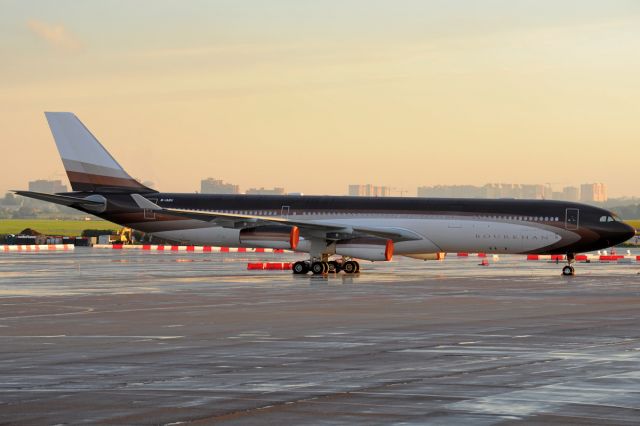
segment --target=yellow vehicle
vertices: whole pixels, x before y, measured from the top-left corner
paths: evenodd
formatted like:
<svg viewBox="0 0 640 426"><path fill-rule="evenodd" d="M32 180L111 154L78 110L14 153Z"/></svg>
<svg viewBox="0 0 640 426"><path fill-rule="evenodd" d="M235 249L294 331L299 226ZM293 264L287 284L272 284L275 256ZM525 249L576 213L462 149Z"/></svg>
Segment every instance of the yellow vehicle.
<svg viewBox="0 0 640 426"><path fill-rule="evenodd" d="M114 235L110 238L110 242L116 244L133 244L133 238L132 229L127 227L123 227Z"/></svg>

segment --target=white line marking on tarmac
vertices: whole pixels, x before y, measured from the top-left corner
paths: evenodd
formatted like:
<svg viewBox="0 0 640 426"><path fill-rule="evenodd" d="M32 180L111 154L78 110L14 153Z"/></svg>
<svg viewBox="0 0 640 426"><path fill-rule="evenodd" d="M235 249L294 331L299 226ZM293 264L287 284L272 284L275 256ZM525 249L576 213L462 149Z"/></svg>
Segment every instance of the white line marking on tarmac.
<svg viewBox="0 0 640 426"><path fill-rule="evenodd" d="M185 337L183 336L149 336L127 335L21 335L15 336L0 336L0 338L7 338L11 339L16 338L127 338L150 339L177 339Z"/></svg>

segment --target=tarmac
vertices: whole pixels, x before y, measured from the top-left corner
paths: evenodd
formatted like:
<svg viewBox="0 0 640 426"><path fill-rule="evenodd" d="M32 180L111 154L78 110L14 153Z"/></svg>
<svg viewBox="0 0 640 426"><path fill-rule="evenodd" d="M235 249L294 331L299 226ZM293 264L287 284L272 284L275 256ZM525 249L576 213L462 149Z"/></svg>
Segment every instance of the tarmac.
<svg viewBox="0 0 640 426"><path fill-rule="evenodd" d="M425 262L407 259L389 263L362 263L361 275L294 276L288 271L246 271L247 261L296 259L293 255L155 253L77 248L74 252L0 253L0 424L307 424L364 424L505 425L524 421L529 424L639 424L640 416L640 264L577 264L577 277L560 277L561 264L523 261L521 257L505 257L484 267L472 258Z"/></svg>

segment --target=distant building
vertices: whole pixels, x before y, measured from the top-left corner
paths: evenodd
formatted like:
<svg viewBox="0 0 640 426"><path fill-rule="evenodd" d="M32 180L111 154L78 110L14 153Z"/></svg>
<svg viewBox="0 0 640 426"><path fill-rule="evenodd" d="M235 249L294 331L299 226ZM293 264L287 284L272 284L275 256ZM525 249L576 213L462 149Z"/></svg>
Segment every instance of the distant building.
<svg viewBox="0 0 640 426"><path fill-rule="evenodd" d="M362 185L352 184L348 186L348 195L353 196L366 196L367 194L367 188L366 190L367 185Z"/></svg>
<svg viewBox="0 0 640 426"><path fill-rule="evenodd" d="M350 196L366 196L383 197L387 197L391 195L391 188L384 186L377 186L369 184L361 185L356 184L352 184L348 186L348 192Z"/></svg>
<svg viewBox="0 0 640 426"><path fill-rule="evenodd" d="M239 186L228 183L226 183L221 180L210 178L206 178L208 179L201 180L201 188L200 192L204 194L239 194Z"/></svg>
<svg viewBox="0 0 640 426"><path fill-rule="evenodd" d="M543 199L547 198L546 195L545 186L540 184L533 185L521 185L521 196L516 198L529 199Z"/></svg>
<svg viewBox="0 0 640 426"><path fill-rule="evenodd" d="M481 187L469 185L446 185L426 186L418 187L417 194L420 197L461 198L499 198L530 199L552 199L554 196L551 185L533 184L488 183Z"/></svg>
<svg viewBox="0 0 640 426"><path fill-rule="evenodd" d="M562 200L576 202L580 200L580 189L577 187L564 187L562 193Z"/></svg>
<svg viewBox="0 0 640 426"><path fill-rule="evenodd" d="M23 201L22 197L17 197L12 193L6 193L4 198L0 199L0 207L4 209L11 210L18 210L22 205L22 201Z"/></svg>
<svg viewBox="0 0 640 426"><path fill-rule="evenodd" d="M67 192L67 186L59 180L37 180L28 182L29 191L47 193L51 194L56 193Z"/></svg>
<svg viewBox="0 0 640 426"><path fill-rule="evenodd" d="M260 188L251 188L246 191L246 194L253 195L284 195L285 193L285 189L281 187L270 188L266 188L262 187Z"/></svg>
<svg viewBox="0 0 640 426"><path fill-rule="evenodd" d="M438 185L434 186L423 186L417 188L417 197L450 198L486 198L487 188L483 187L478 187L470 185Z"/></svg>
<svg viewBox="0 0 640 426"><path fill-rule="evenodd" d="M580 190L580 201L585 202L606 202L608 198L606 185L602 183L593 183L591 184L582 184Z"/></svg>

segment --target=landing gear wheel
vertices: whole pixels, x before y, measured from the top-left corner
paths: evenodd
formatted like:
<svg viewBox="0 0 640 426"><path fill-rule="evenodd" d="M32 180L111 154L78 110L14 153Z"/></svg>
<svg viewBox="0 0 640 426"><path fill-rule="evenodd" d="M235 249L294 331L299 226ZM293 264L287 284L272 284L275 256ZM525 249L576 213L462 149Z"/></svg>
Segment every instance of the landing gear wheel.
<svg viewBox="0 0 640 426"><path fill-rule="evenodd" d="M313 262L311 265L311 272L316 275L322 274L327 272L326 271L328 270L328 265L324 262Z"/></svg>
<svg viewBox="0 0 640 426"><path fill-rule="evenodd" d="M573 276L575 275L575 271L574 267L570 265L567 265L563 267L562 271L562 275L565 276Z"/></svg>
<svg viewBox="0 0 640 426"><path fill-rule="evenodd" d="M308 265L306 262L302 261L298 261L293 264L292 269L293 273L296 274L307 274L309 270Z"/></svg>
<svg viewBox="0 0 640 426"><path fill-rule="evenodd" d="M359 262L355 261L354 261L356 265L356 269L355 273L359 273L360 271L360 266Z"/></svg>
<svg viewBox="0 0 640 426"><path fill-rule="evenodd" d="M353 261L347 261L342 265L342 269L346 272L344 273L350 274L357 273L359 270L359 266L357 262Z"/></svg>
<svg viewBox="0 0 640 426"><path fill-rule="evenodd" d="M339 273L341 269L340 264L336 261L329 261L328 264L329 268L328 272L331 273Z"/></svg>

